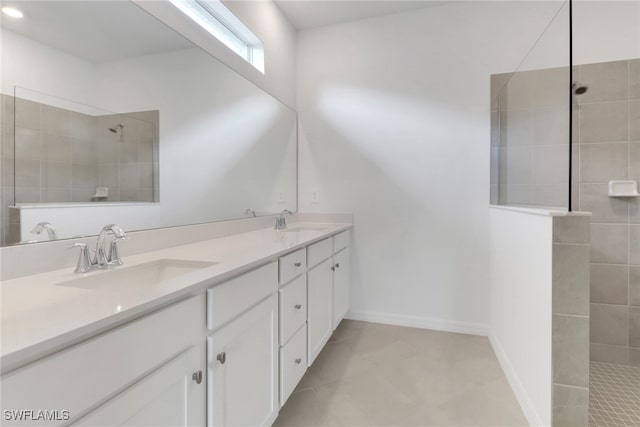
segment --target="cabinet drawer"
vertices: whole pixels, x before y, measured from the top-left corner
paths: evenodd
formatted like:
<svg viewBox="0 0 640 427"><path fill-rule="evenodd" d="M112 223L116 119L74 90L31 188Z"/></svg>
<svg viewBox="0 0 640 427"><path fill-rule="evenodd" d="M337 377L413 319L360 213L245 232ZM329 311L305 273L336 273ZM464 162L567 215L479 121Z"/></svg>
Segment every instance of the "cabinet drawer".
<svg viewBox="0 0 640 427"><path fill-rule="evenodd" d="M337 252L346 247L349 246L350 240L350 233L348 230L338 234L333 237L333 253Z"/></svg>
<svg viewBox="0 0 640 427"><path fill-rule="evenodd" d="M305 373L307 367L306 362L307 357L306 344L306 327L302 327L296 333L292 339L285 346L280 348L280 405L283 406Z"/></svg>
<svg viewBox="0 0 640 427"><path fill-rule="evenodd" d="M202 323L205 309L204 294L177 303L141 318L2 376L2 410L34 409L68 410L71 416L70 423L74 422L91 408L140 379L152 369L163 364L201 339L205 330ZM33 421L34 425L51 425L60 423ZM29 422L19 422L18 425L29 425Z"/></svg>
<svg viewBox="0 0 640 427"><path fill-rule="evenodd" d="M306 275L301 275L292 282L280 289L279 293L280 323L280 345L284 345L305 322L307 315L307 300Z"/></svg>
<svg viewBox="0 0 640 427"><path fill-rule="evenodd" d="M306 271L306 248L304 248L285 256L279 258L279 272L280 284L285 284L302 273Z"/></svg>
<svg viewBox="0 0 640 427"><path fill-rule="evenodd" d="M240 315L271 294L276 292L278 288L277 275L277 266L276 261L258 268L207 290L207 328L212 331L217 329L234 318Z"/></svg>
<svg viewBox="0 0 640 427"><path fill-rule="evenodd" d="M329 238L313 244L308 247L307 257L308 261L307 264L309 268L313 267L331 256L333 252L333 243L331 238Z"/></svg>

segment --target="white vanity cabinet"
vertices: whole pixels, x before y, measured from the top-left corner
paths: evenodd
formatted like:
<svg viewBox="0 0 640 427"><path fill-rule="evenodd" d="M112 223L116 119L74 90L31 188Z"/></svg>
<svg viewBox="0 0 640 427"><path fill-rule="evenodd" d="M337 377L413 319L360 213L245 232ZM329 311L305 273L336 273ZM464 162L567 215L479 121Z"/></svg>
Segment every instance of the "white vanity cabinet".
<svg viewBox="0 0 640 427"><path fill-rule="evenodd" d="M275 260L217 284L206 290L201 289L166 306L117 326L29 364L3 374L0 380L2 425L151 426L270 426L308 368L314 361L349 308L349 233L344 232L280 256ZM20 421L6 419L5 410L67 410L70 418L61 413L59 419Z"/></svg>
<svg viewBox="0 0 640 427"><path fill-rule="evenodd" d="M198 384L191 379L193 374L205 370L203 350L192 346L202 342L205 330L203 323L205 305L203 296L196 296L176 303L3 375L1 379L3 417L5 410L69 410L70 419L21 421L3 420L3 425L56 425L78 422L85 425L144 425L143 421L155 419L154 408L162 407L172 412L186 414L179 425L198 425L205 412L204 402L206 390L204 382ZM130 418L139 412L141 418Z"/></svg>
<svg viewBox="0 0 640 427"><path fill-rule="evenodd" d="M348 230L333 236L333 265L334 279L333 283L334 295L333 309L334 323L334 330L349 310L350 298L350 253L349 249L350 239L350 232Z"/></svg>
<svg viewBox="0 0 640 427"><path fill-rule="evenodd" d="M278 386L278 266L275 261L208 290L207 324L212 333L207 339L208 426L270 426L277 416L279 409Z"/></svg>
<svg viewBox="0 0 640 427"><path fill-rule="evenodd" d="M280 325L279 374L279 399L280 407L284 404L306 371L307 363L307 310L308 304L306 266L306 248L280 258L280 282L282 286L279 291L279 321ZM291 270L290 266L293 260L293 266L297 263L306 268Z"/></svg>
<svg viewBox="0 0 640 427"><path fill-rule="evenodd" d="M349 309L350 275L349 242L350 238L349 231L345 231L334 236L316 243L308 247L308 353L308 365L311 366L333 332Z"/></svg>
<svg viewBox="0 0 640 427"><path fill-rule="evenodd" d="M207 341L208 353L209 426L270 426L277 416L279 408L278 383L277 298L273 295L209 337Z"/></svg>
<svg viewBox="0 0 640 427"><path fill-rule="evenodd" d="M308 367L312 364L324 346L328 341L332 333L334 320L333 315L333 267L332 260L330 257L309 270L307 279L308 283Z"/></svg>

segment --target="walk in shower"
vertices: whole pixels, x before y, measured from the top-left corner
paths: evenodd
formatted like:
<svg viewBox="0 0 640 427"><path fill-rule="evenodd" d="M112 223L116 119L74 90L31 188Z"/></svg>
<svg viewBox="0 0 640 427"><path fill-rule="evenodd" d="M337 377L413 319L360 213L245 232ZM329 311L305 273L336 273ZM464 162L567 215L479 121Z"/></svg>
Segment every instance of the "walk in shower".
<svg viewBox="0 0 640 427"><path fill-rule="evenodd" d="M559 4L548 26L514 71L491 76L491 205L555 212L590 212L589 296L583 312L562 314L575 319L584 318L589 331L589 348L584 348L590 362L589 376L581 384L579 378L568 382L568 387L585 389L589 396L589 426L640 426L640 200L637 189L640 178L640 0L598 2L576 1Z"/></svg>

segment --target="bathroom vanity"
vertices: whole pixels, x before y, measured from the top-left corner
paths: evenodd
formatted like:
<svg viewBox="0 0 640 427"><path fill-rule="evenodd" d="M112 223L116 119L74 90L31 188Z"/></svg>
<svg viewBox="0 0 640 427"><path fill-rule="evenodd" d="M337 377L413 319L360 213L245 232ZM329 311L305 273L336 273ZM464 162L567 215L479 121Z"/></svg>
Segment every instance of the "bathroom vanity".
<svg viewBox="0 0 640 427"><path fill-rule="evenodd" d="M286 230L263 229L127 257L125 265L114 270L78 275L67 269L9 280L2 283L2 397L3 425L177 425L192 426L271 425L307 369L312 364L349 308L349 248L351 223L332 224L293 224ZM13 307L8 301L21 301L20 307Z"/></svg>

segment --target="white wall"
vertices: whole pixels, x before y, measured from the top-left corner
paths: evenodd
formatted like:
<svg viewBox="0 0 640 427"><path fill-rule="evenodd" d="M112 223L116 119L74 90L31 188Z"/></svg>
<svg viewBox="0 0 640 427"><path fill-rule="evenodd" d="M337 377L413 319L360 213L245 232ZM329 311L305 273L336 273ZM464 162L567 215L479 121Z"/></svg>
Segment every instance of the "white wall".
<svg viewBox="0 0 640 427"><path fill-rule="evenodd" d="M304 212L353 212L355 218L352 277L352 317L486 334L489 319L488 246L489 158L489 75L514 69L561 4L556 3L496 2L455 3L300 32L297 46L298 66L298 105L300 120L300 207ZM313 192L318 193L319 201L313 202Z"/></svg>
<svg viewBox="0 0 640 427"><path fill-rule="evenodd" d="M491 313L490 321L492 345L531 425L551 425L552 339L552 262L553 240L553 217L493 208L489 212L489 240Z"/></svg>
<svg viewBox="0 0 640 427"><path fill-rule="evenodd" d="M640 1L636 0L620 1L602 1L578 0L574 2L573 13L574 31L573 35L574 57L575 64L584 64L629 59L640 58Z"/></svg>
<svg viewBox="0 0 640 427"><path fill-rule="evenodd" d="M0 29L1 53L2 57L1 82L2 93L13 96L15 87L24 88L67 99L71 99L78 103L95 105L95 68L93 64L87 61L52 48L5 29Z"/></svg>

